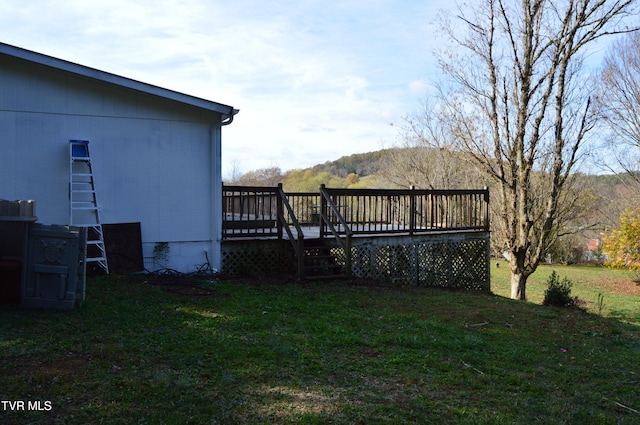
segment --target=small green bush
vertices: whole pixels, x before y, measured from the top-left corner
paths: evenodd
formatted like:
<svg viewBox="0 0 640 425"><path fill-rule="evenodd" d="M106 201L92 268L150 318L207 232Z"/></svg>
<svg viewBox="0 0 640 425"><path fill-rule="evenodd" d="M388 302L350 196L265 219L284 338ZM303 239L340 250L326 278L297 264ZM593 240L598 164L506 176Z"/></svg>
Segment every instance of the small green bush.
<svg viewBox="0 0 640 425"><path fill-rule="evenodd" d="M571 296L571 290L573 283L565 276L561 281L554 269L549 277L547 281L548 288L545 291L543 305L548 306L555 306L562 307L574 305L575 301Z"/></svg>

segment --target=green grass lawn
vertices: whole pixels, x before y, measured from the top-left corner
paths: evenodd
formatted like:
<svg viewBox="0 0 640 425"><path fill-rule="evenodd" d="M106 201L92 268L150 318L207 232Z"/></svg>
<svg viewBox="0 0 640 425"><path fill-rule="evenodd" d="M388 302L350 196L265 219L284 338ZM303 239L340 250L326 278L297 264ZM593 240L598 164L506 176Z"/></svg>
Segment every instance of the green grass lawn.
<svg viewBox="0 0 640 425"><path fill-rule="evenodd" d="M572 294L582 301L582 307L590 312L610 317L614 317L640 326L640 283L632 281L638 276L632 272L588 265L582 266L542 265L530 278L527 285L527 297L529 302L541 304L544 298L544 293L547 288L547 280L554 269L560 277L565 277L573 282ZM492 293L506 297L510 297L510 276L508 265L505 261L500 261L500 267L496 267L494 259L491 271Z"/></svg>
<svg viewBox="0 0 640 425"><path fill-rule="evenodd" d="M88 283L88 298L80 310L65 312L26 311L13 307L0 307L0 401L41 402L51 410L36 411L0 409L0 424L483 424L640 424L640 325L637 293L620 282L626 278L607 269L543 267L529 284L530 303L508 300L508 272L504 263L499 269L492 268L495 295L416 288L371 287L351 283L205 282L214 296L183 295L163 290L159 286L124 278L95 278ZM574 294L585 299L587 311L540 306L546 277L552 270L575 281ZM604 294L604 308L597 309L597 293Z"/></svg>

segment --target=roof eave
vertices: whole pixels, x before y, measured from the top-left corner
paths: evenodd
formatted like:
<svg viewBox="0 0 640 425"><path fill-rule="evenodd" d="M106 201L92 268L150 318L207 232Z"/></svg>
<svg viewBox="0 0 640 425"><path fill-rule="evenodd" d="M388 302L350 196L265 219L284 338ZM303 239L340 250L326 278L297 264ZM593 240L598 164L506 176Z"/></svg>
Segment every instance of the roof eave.
<svg viewBox="0 0 640 425"><path fill-rule="evenodd" d="M204 109L220 113L223 121L236 114L240 111L230 106L174 91L114 74L35 52L6 44L0 42L0 53L60 70L107 83L179 102Z"/></svg>

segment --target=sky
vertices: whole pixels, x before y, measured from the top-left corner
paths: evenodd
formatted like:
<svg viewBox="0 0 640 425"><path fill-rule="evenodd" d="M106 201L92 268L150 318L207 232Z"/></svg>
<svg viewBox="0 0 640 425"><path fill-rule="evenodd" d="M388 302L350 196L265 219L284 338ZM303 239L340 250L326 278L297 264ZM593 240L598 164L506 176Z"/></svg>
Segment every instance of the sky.
<svg viewBox="0 0 640 425"><path fill-rule="evenodd" d="M227 105L240 110L233 123L223 128L222 141L223 178L235 173L276 166L284 170L301 169L351 154L373 151L396 144L399 122L419 107L438 71L432 52L437 42L433 25L436 13L454 5L453 0L298 0L294 1L234 0L30 0L26 1L0 0L0 41L12 45Z"/></svg>

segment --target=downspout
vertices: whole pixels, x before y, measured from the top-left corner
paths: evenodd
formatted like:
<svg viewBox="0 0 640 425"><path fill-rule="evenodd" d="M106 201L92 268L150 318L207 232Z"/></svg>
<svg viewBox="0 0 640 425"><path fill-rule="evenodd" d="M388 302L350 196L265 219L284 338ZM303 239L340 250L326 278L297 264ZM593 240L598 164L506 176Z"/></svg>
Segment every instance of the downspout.
<svg viewBox="0 0 640 425"><path fill-rule="evenodd" d="M231 108L229 115L223 115L221 121L212 124L210 131L210 148L211 156L210 160L211 168L211 172L210 181L212 185L211 192L211 233L210 237L211 241L211 247L207 255L209 263L213 271L219 273L221 270L221 257L220 246L222 239L222 206L220 205L222 198L221 154L221 127L231 124L234 119L234 115L240 111Z"/></svg>

